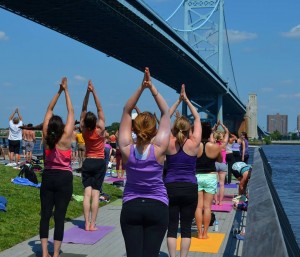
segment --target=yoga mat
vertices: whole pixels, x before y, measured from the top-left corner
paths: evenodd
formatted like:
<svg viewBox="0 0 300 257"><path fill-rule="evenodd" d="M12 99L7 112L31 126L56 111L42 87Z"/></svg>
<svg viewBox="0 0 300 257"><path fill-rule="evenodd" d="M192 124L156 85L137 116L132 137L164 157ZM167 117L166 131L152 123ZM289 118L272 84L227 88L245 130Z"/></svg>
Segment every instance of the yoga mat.
<svg viewBox="0 0 300 257"><path fill-rule="evenodd" d="M234 197L234 195L224 195L223 200L229 201L233 201L232 200Z"/></svg>
<svg viewBox="0 0 300 257"><path fill-rule="evenodd" d="M211 211L220 212L230 212L232 209L233 208L232 203L224 203L221 205L212 205L211 207Z"/></svg>
<svg viewBox="0 0 300 257"><path fill-rule="evenodd" d="M199 239L195 237L192 237L191 239L191 243L189 251L194 252L199 252L214 253L218 253L220 247L225 237L225 234L223 233L208 233L208 239ZM176 250L179 251L180 249L181 238L179 237L177 240L176 246Z"/></svg>
<svg viewBox="0 0 300 257"><path fill-rule="evenodd" d="M84 257L88 256L86 254L82 254L68 253L62 253L64 252L60 253L60 257ZM38 252L34 253L28 256L29 257L42 257L42 252ZM52 254L50 250L50 253L51 257L53 253Z"/></svg>
<svg viewBox="0 0 300 257"><path fill-rule="evenodd" d="M86 231L82 228L77 226L74 226L64 232L64 237L62 242L65 243L82 244L86 244L90 245L94 244L98 241L100 240L113 230L116 227L110 226L95 226L99 229L95 231ZM53 238L49 241L53 242Z"/></svg>
<svg viewBox="0 0 300 257"><path fill-rule="evenodd" d="M124 180L124 178L120 178L108 177L109 178L105 178L105 181L109 182L120 181Z"/></svg>
<svg viewBox="0 0 300 257"><path fill-rule="evenodd" d="M237 184L235 183L231 184L226 184L225 183L224 188L237 188ZM218 183L218 187L221 187L219 185Z"/></svg>
<svg viewBox="0 0 300 257"><path fill-rule="evenodd" d="M117 199L117 200L110 203L110 205L117 206L122 206L122 199Z"/></svg>

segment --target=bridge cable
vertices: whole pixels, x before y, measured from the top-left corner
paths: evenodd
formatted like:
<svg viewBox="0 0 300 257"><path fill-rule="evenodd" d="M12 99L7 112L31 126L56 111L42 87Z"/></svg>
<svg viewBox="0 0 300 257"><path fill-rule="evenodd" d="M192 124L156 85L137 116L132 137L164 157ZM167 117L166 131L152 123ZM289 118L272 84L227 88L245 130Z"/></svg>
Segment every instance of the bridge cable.
<svg viewBox="0 0 300 257"><path fill-rule="evenodd" d="M183 0L176 9L169 17L169 18L166 19L166 22L173 17L178 10L183 4L185 0Z"/></svg>
<svg viewBox="0 0 300 257"><path fill-rule="evenodd" d="M224 23L225 27L226 35L228 48L230 61L232 72L235 86L238 97L239 97L239 94L236 81L235 76L234 70L233 68L233 64L231 56L231 52L228 38L227 27L226 22L225 15L223 15L224 19Z"/></svg>

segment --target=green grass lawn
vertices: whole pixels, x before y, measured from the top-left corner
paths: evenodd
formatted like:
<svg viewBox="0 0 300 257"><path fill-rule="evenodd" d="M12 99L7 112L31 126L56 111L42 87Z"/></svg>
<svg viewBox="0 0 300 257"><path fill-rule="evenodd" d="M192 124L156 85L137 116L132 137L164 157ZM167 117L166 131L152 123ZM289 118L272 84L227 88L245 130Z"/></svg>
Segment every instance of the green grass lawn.
<svg viewBox="0 0 300 257"><path fill-rule="evenodd" d="M30 238L39 234L40 208L39 188L27 186L17 185L11 183L11 179L16 177L20 171L9 167L5 167L4 165L0 165L0 196L4 196L7 200L7 212L0 212L0 252ZM82 202L78 202L74 200L71 200L68 209L65 220L66 222L83 215L83 211ZM103 184L103 191L111 196L111 202L122 197L122 191L119 189L108 184ZM81 178L74 176L73 183L73 194L78 195L83 195L83 188L81 182ZM37 173L38 180L41 182L41 174ZM51 220L50 227L53 228L53 220ZM100 203L101 207L107 203Z"/></svg>

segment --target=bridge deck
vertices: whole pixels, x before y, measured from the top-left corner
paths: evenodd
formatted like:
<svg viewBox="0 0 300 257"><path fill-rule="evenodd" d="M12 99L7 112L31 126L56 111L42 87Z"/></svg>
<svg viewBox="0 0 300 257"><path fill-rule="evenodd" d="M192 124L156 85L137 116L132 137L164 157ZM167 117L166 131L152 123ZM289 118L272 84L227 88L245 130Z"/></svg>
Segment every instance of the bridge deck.
<svg viewBox="0 0 300 257"><path fill-rule="evenodd" d="M117 257L126 256L125 246L120 227L119 221L121 206L116 206L112 203L100 208L97 223L98 225L115 226L114 230L102 239L93 245L73 244L63 244L61 257L105 257L103 256ZM225 238L217 254L209 253L191 252L187 255L190 257L227 257L240 256L242 255L243 241L240 241L234 238L231 232L234 219L236 219L241 225L246 223L246 212L232 210L230 213L224 212L215 212L216 216L219 221L219 233L225 233ZM23 257L27 256L34 257L41 257L39 236L36 236L0 253L0 257ZM70 222L66 223L65 230L66 230L84 220L83 216L81 216ZM159 257L164 257L168 256L166 240L164 239ZM225 194L233 194L237 193L237 189L225 189ZM50 239L53 235L53 228L50 232ZM214 227L210 227L211 232Z"/></svg>

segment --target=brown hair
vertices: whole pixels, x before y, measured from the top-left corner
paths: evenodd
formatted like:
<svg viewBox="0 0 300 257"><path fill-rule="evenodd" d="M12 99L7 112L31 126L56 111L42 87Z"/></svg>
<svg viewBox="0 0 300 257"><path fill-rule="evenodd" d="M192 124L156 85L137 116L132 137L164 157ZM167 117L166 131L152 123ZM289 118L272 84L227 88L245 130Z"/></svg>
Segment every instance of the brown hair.
<svg viewBox="0 0 300 257"><path fill-rule="evenodd" d="M179 144L185 143L184 142L184 140L189 137L189 133L191 128L191 125L188 119L184 116L181 116L177 118L176 119L173 126L172 132L173 134L176 138Z"/></svg>
<svg viewBox="0 0 300 257"><path fill-rule="evenodd" d="M138 115L135 119L133 125L133 131L137 136L137 144L149 143L151 140L156 134L157 133L156 122L155 116L152 113L148 112L143 112L138 114Z"/></svg>

